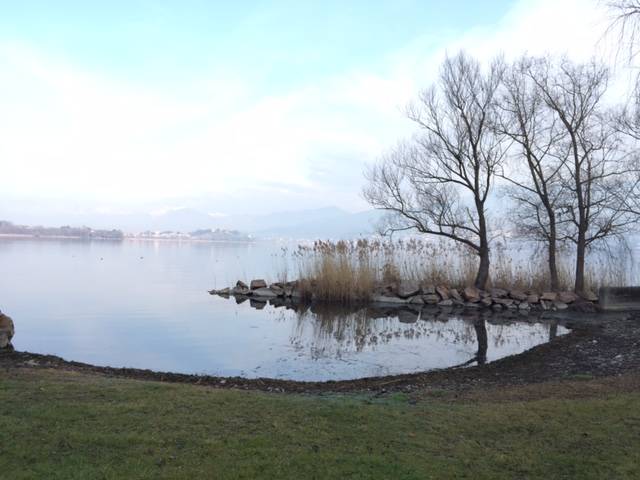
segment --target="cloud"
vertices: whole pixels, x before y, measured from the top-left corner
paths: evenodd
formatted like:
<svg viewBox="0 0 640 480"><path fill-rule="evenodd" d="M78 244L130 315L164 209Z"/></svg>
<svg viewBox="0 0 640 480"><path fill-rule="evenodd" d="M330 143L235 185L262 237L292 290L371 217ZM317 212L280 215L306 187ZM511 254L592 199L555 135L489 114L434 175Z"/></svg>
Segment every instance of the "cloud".
<svg viewBox="0 0 640 480"><path fill-rule="evenodd" d="M336 72L277 95L262 95L259 82L239 76L198 78L177 88L135 84L48 56L45 50L22 44L0 43L0 132L0 158L5 193L16 197L45 198L74 198L87 205L111 206L184 203L175 199L218 198L256 195L256 200L236 209L272 208L307 197L307 203L319 206L338 202L353 210L367 207L359 196L363 166L413 128L400 111L419 90L434 79L443 56L464 49L486 61L501 51L510 57L522 53L565 53L582 60L604 45L601 41L606 19L596 2L585 0L524 0L516 3L505 17L457 36L447 32L430 32L364 69Z"/></svg>

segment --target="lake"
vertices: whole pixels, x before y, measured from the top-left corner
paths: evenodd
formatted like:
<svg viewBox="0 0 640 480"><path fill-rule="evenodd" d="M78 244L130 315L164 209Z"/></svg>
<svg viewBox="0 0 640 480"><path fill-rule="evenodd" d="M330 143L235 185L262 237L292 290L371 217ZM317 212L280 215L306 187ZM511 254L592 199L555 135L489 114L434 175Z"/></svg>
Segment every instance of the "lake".
<svg viewBox="0 0 640 480"><path fill-rule="evenodd" d="M540 321L532 314L520 321L496 317L481 321L476 318L443 313L367 309L343 310L315 307L296 310L211 296L206 290L234 284L237 279L265 278L275 279L283 264L282 244L275 242L239 243L186 243L156 241L90 242L68 240L0 239L0 309L15 319L16 333L13 343L17 350L57 355L63 358L103 366L143 368L184 373L305 380L331 380L414 372L467 364L493 360L523 351L568 331L550 321Z"/></svg>

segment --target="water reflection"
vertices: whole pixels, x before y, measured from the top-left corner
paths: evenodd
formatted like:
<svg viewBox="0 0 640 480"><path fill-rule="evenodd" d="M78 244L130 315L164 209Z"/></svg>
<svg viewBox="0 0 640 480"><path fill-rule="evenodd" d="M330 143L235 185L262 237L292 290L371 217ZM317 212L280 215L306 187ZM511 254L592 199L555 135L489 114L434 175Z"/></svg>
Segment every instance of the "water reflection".
<svg viewBox="0 0 640 480"><path fill-rule="evenodd" d="M452 347L454 353L458 347L467 352L469 345L474 347L473 354L463 361L446 365L460 367L476 364L480 365L513 353L518 353L569 331L552 318L546 318L542 312L503 312L444 309L408 306L394 307L375 307L367 306L341 307L319 304L298 304L289 299L276 298L268 301L249 300L250 307L261 310L268 307L296 312L296 321L289 340L296 351L307 355L314 360L330 359L339 361L367 351L375 351L380 346L398 343L419 343L422 338ZM430 365L424 365L424 371L434 367ZM244 303L245 299L239 299L239 303Z"/></svg>

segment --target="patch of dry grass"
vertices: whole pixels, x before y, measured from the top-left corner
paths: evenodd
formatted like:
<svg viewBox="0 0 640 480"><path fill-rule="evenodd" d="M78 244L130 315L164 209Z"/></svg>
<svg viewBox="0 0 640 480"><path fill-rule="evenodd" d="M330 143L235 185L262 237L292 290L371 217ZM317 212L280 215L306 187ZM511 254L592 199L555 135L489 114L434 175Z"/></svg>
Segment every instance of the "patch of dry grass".
<svg viewBox="0 0 640 480"><path fill-rule="evenodd" d="M381 286L407 281L417 282L423 285L442 285L459 288L474 284L478 260L474 252L463 245L442 241L429 241L412 238L390 241L360 239L352 241L316 241L313 245L301 246L293 253L293 265L303 293L327 301L345 303L367 300ZM504 244L497 243L493 248L491 270L489 286L510 289L541 291L548 289L550 284L546 260L544 252L537 252L529 246L507 248ZM600 286L626 283L628 276L625 272L627 257L621 256L600 255L587 265L587 286L596 292ZM558 265L561 290L571 290L573 283L573 259L569 256L560 254ZM286 278L290 276L288 271L281 275Z"/></svg>

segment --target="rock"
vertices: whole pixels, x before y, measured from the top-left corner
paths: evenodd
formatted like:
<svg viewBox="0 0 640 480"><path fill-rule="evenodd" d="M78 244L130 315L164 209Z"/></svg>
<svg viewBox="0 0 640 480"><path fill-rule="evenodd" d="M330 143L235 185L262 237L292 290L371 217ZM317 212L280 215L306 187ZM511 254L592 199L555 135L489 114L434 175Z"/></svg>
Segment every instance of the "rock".
<svg viewBox="0 0 640 480"><path fill-rule="evenodd" d="M242 281L240 280L238 280L236 284L236 288L247 289L249 289L248 285Z"/></svg>
<svg viewBox="0 0 640 480"><path fill-rule="evenodd" d="M539 302L539 296L536 294L529 294L527 297L526 302L530 304L538 304Z"/></svg>
<svg viewBox="0 0 640 480"><path fill-rule="evenodd" d="M598 302L599 299L597 295L591 291L586 291L581 295L583 299L592 302Z"/></svg>
<svg viewBox="0 0 640 480"><path fill-rule="evenodd" d="M551 302L547 300L540 300L540 308L544 311L546 311L550 309Z"/></svg>
<svg viewBox="0 0 640 480"><path fill-rule="evenodd" d="M553 303L553 307L557 310L564 310L568 308L568 306L566 303L558 301L554 301Z"/></svg>
<svg viewBox="0 0 640 480"><path fill-rule="evenodd" d="M450 289L449 292L450 297L454 300L460 302L463 300L461 295L460 294L457 289Z"/></svg>
<svg viewBox="0 0 640 480"><path fill-rule="evenodd" d="M489 297L483 297L480 303L486 307L491 307L491 306L493 303L492 299Z"/></svg>
<svg viewBox="0 0 640 480"><path fill-rule="evenodd" d="M250 306L255 309L260 310L264 309L267 304L267 302L252 298L250 300Z"/></svg>
<svg viewBox="0 0 640 480"><path fill-rule="evenodd" d="M214 292L214 294L225 297L229 297L229 296L231 292L230 288L227 287L216 291L217 290L212 291Z"/></svg>
<svg viewBox="0 0 640 480"><path fill-rule="evenodd" d="M252 297L271 298L279 296L272 289L264 287L263 287L252 290Z"/></svg>
<svg viewBox="0 0 640 480"><path fill-rule="evenodd" d="M509 297L513 299L521 302L526 300L527 299L527 295L523 292L518 290L513 290L509 291Z"/></svg>
<svg viewBox="0 0 640 480"><path fill-rule="evenodd" d="M518 305L518 309L521 310L525 311L526 310L530 310L531 307L530 306L527 302L522 302Z"/></svg>
<svg viewBox="0 0 640 480"><path fill-rule="evenodd" d="M502 298L506 297L508 293L506 290L498 288L491 288L489 292L493 298Z"/></svg>
<svg viewBox="0 0 640 480"><path fill-rule="evenodd" d="M425 304L434 305L439 303L440 299L440 297L434 293L435 294L431 294L423 295L422 298Z"/></svg>
<svg viewBox="0 0 640 480"><path fill-rule="evenodd" d="M505 298L492 298L493 303L506 307L510 306L514 304L514 300L513 299Z"/></svg>
<svg viewBox="0 0 640 480"><path fill-rule="evenodd" d="M477 302L465 302L464 305L465 308L475 309L480 308L481 305Z"/></svg>
<svg viewBox="0 0 640 480"><path fill-rule="evenodd" d="M422 293L425 294L431 295L436 293L436 288L432 285L422 285Z"/></svg>
<svg viewBox="0 0 640 480"><path fill-rule="evenodd" d="M386 295L373 295L370 300L375 303L398 304L403 304L408 303L407 300L396 296Z"/></svg>
<svg viewBox="0 0 640 480"><path fill-rule="evenodd" d="M543 300L552 302L556 300L557 298L557 294L554 292L543 292L540 298Z"/></svg>
<svg viewBox="0 0 640 480"><path fill-rule="evenodd" d="M440 286L439 286L435 288L435 292L439 295L442 300L446 300L449 299L449 291L446 287Z"/></svg>
<svg viewBox="0 0 640 480"><path fill-rule="evenodd" d="M575 302L578 298L578 297L575 293L571 292L561 292L557 294L557 300L560 302L568 304Z"/></svg>
<svg viewBox="0 0 640 480"><path fill-rule="evenodd" d="M472 303L476 303L480 301L481 299L480 292L477 288L473 287L466 287L463 292L463 296L466 301Z"/></svg>
<svg viewBox="0 0 640 480"><path fill-rule="evenodd" d="M11 341L15 333L15 328L12 318L0 312L0 349L8 348L11 344Z"/></svg>
<svg viewBox="0 0 640 480"><path fill-rule="evenodd" d="M250 282L250 289L253 290L264 288L267 288L267 283L262 279L255 279Z"/></svg>
<svg viewBox="0 0 640 480"><path fill-rule="evenodd" d="M396 292L399 297L403 298L407 298L415 296L421 294L421 289L418 283L414 282L406 281L401 283L398 287Z"/></svg>
<svg viewBox="0 0 640 480"><path fill-rule="evenodd" d="M285 296L285 290L281 284L277 284L273 283L269 288L272 292L276 294L276 296L281 297Z"/></svg>
<svg viewBox="0 0 640 480"><path fill-rule="evenodd" d="M408 303L419 305L425 304L424 303L424 301L420 295L417 295L408 299Z"/></svg>
<svg viewBox="0 0 640 480"><path fill-rule="evenodd" d="M454 302L450 299L446 299L439 302L438 305L442 307L448 307L453 306Z"/></svg>
<svg viewBox="0 0 640 480"><path fill-rule="evenodd" d="M502 305L497 303L493 303L491 307L493 311L500 311L504 308L503 307Z"/></svg>
<svg viewBox="0 0 640 480"><path fill-rule="evenodd" d="M235 296L241 295L242 296L247 296L251 294L251 292L248 287L244 286L244 287L237 285L231 290L231 294Z"/></svg>

